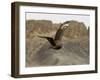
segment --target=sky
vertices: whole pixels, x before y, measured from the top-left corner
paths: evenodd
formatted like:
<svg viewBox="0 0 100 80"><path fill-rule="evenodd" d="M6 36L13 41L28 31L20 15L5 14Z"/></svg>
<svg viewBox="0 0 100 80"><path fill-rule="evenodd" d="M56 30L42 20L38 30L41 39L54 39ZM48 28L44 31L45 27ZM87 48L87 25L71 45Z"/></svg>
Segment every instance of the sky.
<svg viewBox="0 0 100 80"><path fill-rule="evenodd" d="M26 20L50 20L54 23L62 23L66 21L72 20L76 20L80 22L82 22L88 27L90 24L90 16L88 15L83 15L79 14L81 15L77 14L60 14L56 13L58 14L54 13L56 14L51 13L53 14L49 13L33 13L30 12L26 13Z"/></svg>

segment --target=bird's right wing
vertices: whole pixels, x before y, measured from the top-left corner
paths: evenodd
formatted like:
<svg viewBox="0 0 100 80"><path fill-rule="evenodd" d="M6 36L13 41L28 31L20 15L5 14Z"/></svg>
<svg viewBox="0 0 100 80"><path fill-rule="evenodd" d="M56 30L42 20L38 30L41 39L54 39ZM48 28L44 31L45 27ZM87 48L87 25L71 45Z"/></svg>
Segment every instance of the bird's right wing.
<svg viewBox="0 0 100 80"><path fill-rule="evenodd" d="M62 37L63 37L64 29L60 28L59 28L56 33L55 36L55 41L61 41Z"/></svg>
<svg viewBox="0 0 100 80"><path fill-rule="evenodd" d="M67 21L62 24L60 26L55 35L55 41L61 41L61 40L63 36L64 31L68 28L70 21Z"/></svg>
<svg viewBox="0 0 100 80"><path fill-rule="evenodd" d="M38 36L38 37L47 39L52 46L56 46L56 44L53 38L44 36Z"/></svg>

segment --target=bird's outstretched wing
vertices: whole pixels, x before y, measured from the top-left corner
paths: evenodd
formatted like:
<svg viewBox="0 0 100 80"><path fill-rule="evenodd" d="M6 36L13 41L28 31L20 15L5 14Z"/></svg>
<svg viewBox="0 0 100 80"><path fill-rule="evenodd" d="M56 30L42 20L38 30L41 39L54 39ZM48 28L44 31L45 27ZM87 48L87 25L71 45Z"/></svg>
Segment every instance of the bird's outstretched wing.
<svg viewBox="0 0 100 80"><path fill-rule="evenodd" d="M62 38L64 32L68 26L69 25L69 21L66 21L68 22L64 22L63 25L62 23L56 33L55 37L55 41L60 41Z"/></svg>
<svg viewBox="0 0 100 80"><path fill-rule="evenodd" d="M58 40L60 41L62 38L64 30L62 29L58 29L55 36L55 41L59 41Z"/></svg>
<svg viewBox="0 0 100 80"><path fill-rule="evenodd" d="M56 46L56 44L53 38L44 36L38 36L38 37L47 39L52 46Z"/></svg>

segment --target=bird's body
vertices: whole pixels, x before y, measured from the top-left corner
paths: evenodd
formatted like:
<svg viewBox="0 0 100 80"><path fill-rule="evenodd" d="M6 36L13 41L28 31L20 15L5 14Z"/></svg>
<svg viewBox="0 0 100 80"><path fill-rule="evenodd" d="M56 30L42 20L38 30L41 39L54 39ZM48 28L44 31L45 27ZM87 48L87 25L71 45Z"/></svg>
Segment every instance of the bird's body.
<svg viewBox="0 0 100 80"><path fill-rule="evenodd" d="M62 43L61 42L63 35L64 32L69 25L69 21L66 21L68 22L64 22L63 25L62 23L56 33L54 38L45 36L38 36L38 37L47 39L52 46L51 45L52 48L57 50L62 48Z"/></svg>

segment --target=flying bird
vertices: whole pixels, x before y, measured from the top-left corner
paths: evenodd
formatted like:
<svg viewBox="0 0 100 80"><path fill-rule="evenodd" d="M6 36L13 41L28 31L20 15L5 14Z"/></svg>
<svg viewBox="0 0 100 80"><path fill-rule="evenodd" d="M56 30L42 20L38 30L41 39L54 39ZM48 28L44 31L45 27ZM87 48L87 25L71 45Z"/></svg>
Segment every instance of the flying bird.
<svg viewBox="0 0 100 80"><path fill-rule="evenodd" d="M57 50L58 49L62 48L61 40L62 40L63 35L64 31L68 28L69 24L70 21L68 21L64 22L63 24L61 24L56 33L54 38L46 36L38 36L38 37L47 39L49 43L50 43L52 48Z"/></svg>

